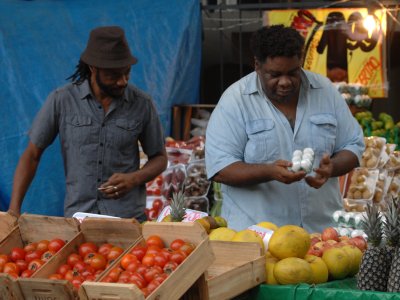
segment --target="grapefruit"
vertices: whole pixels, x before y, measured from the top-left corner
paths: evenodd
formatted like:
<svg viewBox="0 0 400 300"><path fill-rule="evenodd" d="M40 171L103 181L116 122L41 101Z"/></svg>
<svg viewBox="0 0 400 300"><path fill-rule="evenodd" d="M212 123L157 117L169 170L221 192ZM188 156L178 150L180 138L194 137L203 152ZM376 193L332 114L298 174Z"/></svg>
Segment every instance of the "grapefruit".
<svg viewBox="0 0 400 300"><path fill-rule="evenodd" d="M268 248L272 255L280 259L291 257L303 258L306 254L310 247L311 241L310 236L306 230L298 226L292 225L284 225L276 230L272 235L269 241Z"/></svg>
<svg viewBox="0 0 400 300"><path fill-rule="evenodd" d="M260 244L264 252L265 249L264 244L264 243L260 235L256 233L256 232L249 229L243 229L245 230L238 231L233 237L231 241L238 242L256 242Z"/></svg>
<svg viewBox="0 0 400 300"><path fill-rule="evenodd" d="M278 229L278 226L271 222L266 221L262 221L264 222L261 222L257 224L256 225L261 227L275 231Z"/></svg>
<svg viewBox="0 0 400 300"><path fill-rule="evenodd" d="M236 231L232 229L225 227L220 227L212 230L211 231L209 235L209 240L230 241L231 241L234 236L236 233Z"/></svg>
<svg viewBox="0 0 400 300"><path fill-rule="evenodd" d="M312 276L309 282L315 284L324 283L328 281L328 269L324 261L320 257L313 255L306 255L304 259L310 264L312 271Z"/></svg>
<svg viewBox="0 0 400 300"><path fill-rule="evenodd" d="M344 250L340 248L332 247L333 248L326 249L323 254L322 257L328 268L329 275L332 279L336 280L345 278L349 274L350 270L350 259L348 254Z"/></svg>
<svg viewBox="0 0 400 300"><path fill-rule="evenodd" d="M346 245L342 247L341 247L348 255L350 259L350 270L348 276L351 277L357 274L359 270L363 254L363 253L358 247L351 245Z"/></svg>
<svg viewBox="0 0 400 300"><path fill-rule="evenodd" d="M269 257L271 258L266 258L266 284L277 285L278 283L278 282L275 277L273 272L275 264L279 261L277 258Z"/></svg>
<svg viewBox="0 0 400 300"><path fill-rule="evenodd" d="M275 279L277 280L279 284L291 284L304 283L308 283L312 277L312 269L309 263L303 259L295 257L290 257L281 260L275 263L274 269L273 271Z"/></svg>

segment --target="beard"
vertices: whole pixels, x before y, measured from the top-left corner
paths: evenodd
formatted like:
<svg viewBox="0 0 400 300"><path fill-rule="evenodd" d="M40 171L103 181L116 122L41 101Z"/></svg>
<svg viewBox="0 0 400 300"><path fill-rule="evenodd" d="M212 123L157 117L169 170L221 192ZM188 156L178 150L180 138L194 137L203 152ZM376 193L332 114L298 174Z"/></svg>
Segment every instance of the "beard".
<svg viewBox="0 0 400 300"><path fill-rule="evenodd" d="M122 87L118 87L120 86L114 84L110 85L108 85L101 81L99 74L98 72L96 75L96 82L102 92L108 96L112 97L113 98L118 98L122 96L125 90L126 86Z"/></svg>

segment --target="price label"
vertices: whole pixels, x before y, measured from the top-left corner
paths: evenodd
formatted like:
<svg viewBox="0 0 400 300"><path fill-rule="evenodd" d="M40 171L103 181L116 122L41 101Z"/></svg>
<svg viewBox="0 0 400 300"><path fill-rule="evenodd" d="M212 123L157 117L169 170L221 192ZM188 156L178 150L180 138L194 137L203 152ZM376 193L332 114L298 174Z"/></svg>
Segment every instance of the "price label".
<svg viewBox="0 0 400 300"><path fill-rule="evenodd" d="M185 209L185 211L186 213L182 222L193 222L198 219L205 217L203 216L208 216L208 214L204 212L190 209ZM157 220L157 222L161 222L166 216L170 215L171 209L171 207L170 206L166 206L161 212L158 217Z"/></svg>

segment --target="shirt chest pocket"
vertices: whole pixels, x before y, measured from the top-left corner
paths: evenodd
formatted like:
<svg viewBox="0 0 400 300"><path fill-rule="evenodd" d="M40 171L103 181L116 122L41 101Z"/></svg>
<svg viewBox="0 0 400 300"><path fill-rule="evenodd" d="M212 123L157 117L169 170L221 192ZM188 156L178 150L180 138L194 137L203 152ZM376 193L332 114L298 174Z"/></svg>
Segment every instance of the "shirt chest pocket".
<svg viewBox="0 0 400 300"><path fill-rule="evenodd" d="M244 156L245 162L252 163L270 162L274 161L278 158L279 154L279 143L276 126L272 119L260 119L249 121L246 125L246 131L248 138L247 144L246 144Z"/></svg>
<svg viewBox="0 0 400 300"><path fill-rule="evenodd" d="M92 120L89 116L81 115L67 115L65 120L66 124L66 133L65 131L67 141L80 146L96 142L96 136L95 131Z"/></svg>
<svg viewBox="0 0 400 300"><path fill-rule="evenodd" d="M318 114L310 117L311 129L312 138L314 147L315 150L321 154L325 153L332 154L334 150L335 146L337 127L337 120L333 115L329 114Z"/></svg>
<svg viewBox="0 0 400 300"><path fill-rule="evenodd" d="M141 122L133 120L121 119L117 119L115 123L116 127L115 136L114 135L115 141L120 148L122 150L131 148L135 145L137 145L138 137L141 131Z"/></svg>

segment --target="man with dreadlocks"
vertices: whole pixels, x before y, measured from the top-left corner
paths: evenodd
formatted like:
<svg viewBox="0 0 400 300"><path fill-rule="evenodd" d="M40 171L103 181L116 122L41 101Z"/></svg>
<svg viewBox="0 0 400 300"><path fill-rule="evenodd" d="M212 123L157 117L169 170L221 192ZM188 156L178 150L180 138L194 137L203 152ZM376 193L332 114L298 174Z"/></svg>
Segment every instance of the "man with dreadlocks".
<svg viewBox="0 0 400 300"><path fill-rule="evenodd" d="M134 217L140 221L146 220L144 214L146 198L145 183L159 175L167 167L167 159L164 142L163 130L155 107L150 97L132 85L128 83L131 67L137 60L131 53L123 30L118 26L97 27L91 31L86 49L82 53L75 73L69 79L73 82L52 92L36 117L29 133L30 142L20 159L15 172L12 195L9 210L10 214L19 215L23 199L36 172L42 153L54 140L59 133L66 178L66 193L64 203L64 216L71 217L76 211L130 218ZM139 141L149 160L140 170Z"/></svg>
<svg viewBox="0 0 400 300"><path fill-rule="evenodd" d="M310 232L321 232L324 227L332 226L332 212L343 207L339 189L338 176L345 174L358 165L364 148L363 133L344 100L329 80L325 77L302 69L304 38L294 29L280 25L258 29L252 37L251 46L253 52L255 71L236 82L225 91L213 112L207 128L206 137L206 164L208 177L222 184L223 199L222 214L233 229L240 230L263 221L270 221L280 226L287 224L302 226ZM293 151L311 148L315 155L313 172L307 175L305 171L298 171L291 162Z"/></svg>

